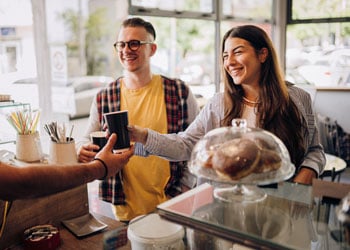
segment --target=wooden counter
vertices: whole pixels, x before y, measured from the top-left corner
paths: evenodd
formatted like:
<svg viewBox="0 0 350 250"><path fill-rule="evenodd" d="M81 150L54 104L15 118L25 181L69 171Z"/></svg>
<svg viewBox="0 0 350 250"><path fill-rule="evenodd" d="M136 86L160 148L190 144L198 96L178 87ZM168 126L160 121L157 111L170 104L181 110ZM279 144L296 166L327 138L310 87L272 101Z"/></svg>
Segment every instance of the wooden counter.
<svg viewBox="0 0 350 250"><path fill-rule="evenodd" d="M94 217L108 225L107 229L95 234L86 237L80 238L75 237L71 232L61 225L59 226L61 242L61 246L56 250L68 250L77 249L82 250L103 249L103 241L104 233L108 232L124 225L124 224L120 222L104 216L96 214L94 214ZM22 250L24 249L21 244L17 244L6 249L9 250ZM131 248L130 242L128 242L127 245L120 247L119 250L130 250Z"/></svg>
<svg viewBox="0 0 350 250"><path fill-rule="evenodd" d="M95 217L108 225L106 229L101 232L80 239L76 237L61 224L62 220L74 218L89 213L87 185L83 185L74 189L45 197L36 199L20 200L14 201L8 216L7 221L3 235L0 239L0 249L24 249L21 245L22 237L24 230L36 225L47 224L52 224L60 229L61 243L60 250L71 249L103 249L103 237L104 233L124 225L123 223L105 216L94 214ZM4 209L4 201L0 201L0 211L2 216ZM119 249L130 249L130 243L124 247ZM3 221L1 217L0 222Z"/></svg>
<svg viewBox="0 0 350 250"><path fill-rule="evenodd" d="M118 228L124 226L124 224L118 221L102 215L94 214L94 217L108 225L107 229L106 229L99 233L79 239L77 238L70 232L65 228L61 226L60 228L61 238L61 246L58 250L63 250L80 249L84 250L99 249L103 250L103 237L105 233ZM122 247L117 249L124 250L128 250L132 249L129 241L128 244Z"/></svg>

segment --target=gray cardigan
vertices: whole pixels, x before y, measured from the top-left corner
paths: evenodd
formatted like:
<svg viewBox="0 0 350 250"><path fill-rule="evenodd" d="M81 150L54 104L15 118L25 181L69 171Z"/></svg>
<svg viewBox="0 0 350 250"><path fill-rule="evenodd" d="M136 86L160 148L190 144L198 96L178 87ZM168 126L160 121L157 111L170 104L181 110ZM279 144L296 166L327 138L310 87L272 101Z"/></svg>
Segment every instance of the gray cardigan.
<svg viewBox="0 0 350 250"><path fill-rule="evenodd" d="M184 161L190 159L192 150L196 143L208 132L213 129L220 127L220 123L224 115L224 102L223 93L216 93L213 97L204 107L196 118L185 131L177 134L160 134L152 130L148 129L148 136L146 144L143 147L141 144L137 143L135 154L146 156L148 154L158 155L172 161ZM324 151L319 139L318 130L316 126L316 121L312 106L312 102L309 93L295 86L289 86L289 90L290 96L296 104L307 123L307 131L303 131L303 134L309 134L308 138L305 138L304 143L307 150L303 163L300 165L313 169L319 176L322 172L326 161ZM148 151L146 154L144 150Z"/></svg>

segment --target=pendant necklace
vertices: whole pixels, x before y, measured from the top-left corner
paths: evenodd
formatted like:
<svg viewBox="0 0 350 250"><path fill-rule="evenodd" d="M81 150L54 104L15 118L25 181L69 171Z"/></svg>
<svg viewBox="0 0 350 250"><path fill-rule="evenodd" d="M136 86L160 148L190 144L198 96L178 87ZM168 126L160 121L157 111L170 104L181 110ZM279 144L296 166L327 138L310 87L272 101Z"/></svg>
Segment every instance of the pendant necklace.
<svg viewBox="0 0 350 250"><path fill-rule="evenodd" d="M255 105L261 103L258 101L252 101L243 96L244 97L242 97L245 102L249 104Z"/></svg>

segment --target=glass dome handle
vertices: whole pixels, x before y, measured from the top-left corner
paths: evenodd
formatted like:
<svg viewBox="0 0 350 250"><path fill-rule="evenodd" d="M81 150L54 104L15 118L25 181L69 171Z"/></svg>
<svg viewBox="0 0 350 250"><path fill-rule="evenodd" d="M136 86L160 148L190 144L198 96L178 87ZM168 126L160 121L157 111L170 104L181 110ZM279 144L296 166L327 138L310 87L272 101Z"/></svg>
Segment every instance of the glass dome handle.
<svg viewBox="0 0 350 250"><path fill-rule="evenodd" d="M247 123L246 119L233 119L232 122L232 127L239 130L245 130L247 127Z"/></svg>

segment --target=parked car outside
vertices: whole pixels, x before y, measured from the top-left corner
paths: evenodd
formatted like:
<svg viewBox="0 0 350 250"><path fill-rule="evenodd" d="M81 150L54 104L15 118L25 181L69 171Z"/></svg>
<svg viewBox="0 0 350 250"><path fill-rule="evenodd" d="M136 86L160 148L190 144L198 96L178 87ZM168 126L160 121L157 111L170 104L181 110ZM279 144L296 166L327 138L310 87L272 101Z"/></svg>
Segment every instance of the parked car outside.
<svg viewBox="0 0 350 250"><path fill-rule="evenodd" d="M79 77L70 78L66 84L52 84L52 106L53 112L67 114L71 119L89 116L91 105L94 97L101 89L105 87L115 79L107 76L83 76ZM10 94L12 99L15 101L30 104L32 108L39 108L38 87L38 81L36 77L30 77L16 80L11 83L4 84L0 89L1 94L2 93Z"/></svg>
<svg viewBox="0 0 350 250"><path fill-rule="evenodd" d="M311 84L317 86L349 86L349 83L346 82L350 75L350 49L337 49L326 53L313 62L307 65L303 65L298 67L299 74Z"/></svg>
<svg viewBox="0 0 350 250"><path fill-rule="evenodd" d="M71 119L89 116L90 110L91 105L94 97L100 90L104 88L110 83L114 81L114 78L106 76L84 76L82 77L78 77L71 79L69 84L64 88L73 88L74 96L74 108L70 109L69 115ZM55 94L57 97L57 93L53 94L53 101L55 98ZM56 100L56 102L56 108L58 105Z"/></svg>

